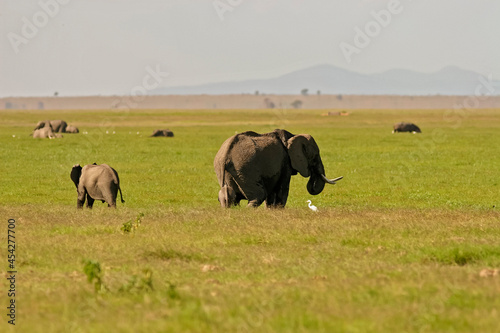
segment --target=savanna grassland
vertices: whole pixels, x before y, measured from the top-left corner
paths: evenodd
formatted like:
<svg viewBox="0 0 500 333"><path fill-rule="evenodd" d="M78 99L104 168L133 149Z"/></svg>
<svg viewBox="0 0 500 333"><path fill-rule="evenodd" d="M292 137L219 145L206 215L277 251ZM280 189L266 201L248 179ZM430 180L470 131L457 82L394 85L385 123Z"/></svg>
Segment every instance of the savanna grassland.
<svg viewBox="0 0 500 333"><path fill-rule="evenodd" d="M351 110L349 116L324 117L321 110L218 110L49 111L0 111L0 208L1 270L7 276L7 219L16 218L16 327L7 324L8 281L3 277L0 300L2 332L412 332L500 332L500 110L477 110L454 113L444 110ZM345 176L343 180L314 197L307 194L305 177L293 176L287 208L280 210L238 208L223 210L217 202L218 185L213 168L213 159L222 142L237 131L267 132L284 127L292 133L310 133L319 145L327 177ZM96 201L93 210L76 211L76 190L69 176L73 164L107 163L119 172L125 203L114 210ZM80 128L80 134L64 134L63 140L33 139L29 135L37 120L62 119ZM422 127L422 135L391 134L392 124L403 120L412 121ZM174 138L148 138L153 129L169 127L175 134ZM320 209L316 214L306 207L308 198Z"/></svg>

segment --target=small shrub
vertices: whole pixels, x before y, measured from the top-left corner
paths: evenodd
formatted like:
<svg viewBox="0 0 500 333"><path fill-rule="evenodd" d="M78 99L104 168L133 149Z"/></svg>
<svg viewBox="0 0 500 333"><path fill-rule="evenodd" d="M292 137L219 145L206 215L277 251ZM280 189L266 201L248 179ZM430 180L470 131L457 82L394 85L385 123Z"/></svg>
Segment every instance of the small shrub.
<svg viewBox="0 0 500 333"><path fill-rule="evenodd" d="M176 250L170 249L159 249L161 250L151 251L145 252L143 256L146 258L150 258L164 260L166 260L164 261L176 259L185 261L198 260L202 260L201 256L196 254L184 253Z"/></svg>
<svg viewBox="0 0 500 333"><path fill-rule="evenodd" d="M455 247L450 249L434 250L428 256L433 260L439 262L443 264L464 266L468 264L475 263L479 261L483 261L488 264L491 261L495 262L500 255L500 251L496 248L479 248L469 247L461 248Z"/></svg>
<svg viewBox="0 0 500 333"><path fill-rule="evenodd" d="M180 299L180 296L176 288L176 285L173 284L167 281L168 284L167 293L168 298L173 299Z"/></svg>
<svg viewBox="0 0 500 333"><path fill-rule="evenodd" d="M103 285L102 276L102 272L101 267L99 262L97 261L87 259L83 261L84 266L83 270L85 274L87 277L87 281L90 283L94 283L94 289L96 293L108 289Z"/></svg>
<svg viewBox="0 0 500 333"><path fill-rule="evenodd" d="M121 286L118 290L120 292L140 292L142 291L149 292L153 290L152 271L149 269L143 269L143 276L139 277L136 275L132 275L129 279L128 283Z"/></svg>
<svg viewBox="0 0 500 333"><path fill-rule="evenodd" d="M124 223L120 229L122 232L127 233L135 232L136 229L138 229L142 222L142 218L144 215L143 213L139 213L135 220L135 221L130 220Z"/></svg>

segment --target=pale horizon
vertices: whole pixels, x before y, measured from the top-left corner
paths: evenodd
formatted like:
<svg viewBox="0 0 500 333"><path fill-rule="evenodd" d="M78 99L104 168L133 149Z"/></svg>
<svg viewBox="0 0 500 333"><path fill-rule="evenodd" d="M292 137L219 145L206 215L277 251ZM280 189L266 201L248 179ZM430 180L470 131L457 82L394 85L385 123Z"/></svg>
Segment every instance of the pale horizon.
<svg viewBox="0 0 500 333"><path fill-rule="evenodd" d="M500 77L500 46L498 40L500 3L486 0L472 2L463 0L422 1L400 0L317 1L243 0L200 1L195 4L179 0L142 2L102 0L83 1L59 0L24 1L4 0L1 5L0 42L0 96L51 96L57 91L60 96L129 95L138 86L148 88L186 86L220 82L271 78L316 65L327 64L357 73L370 74L400 69L423 73L433 73L451 65L486 76L491 75L496 82Z"/></svg>

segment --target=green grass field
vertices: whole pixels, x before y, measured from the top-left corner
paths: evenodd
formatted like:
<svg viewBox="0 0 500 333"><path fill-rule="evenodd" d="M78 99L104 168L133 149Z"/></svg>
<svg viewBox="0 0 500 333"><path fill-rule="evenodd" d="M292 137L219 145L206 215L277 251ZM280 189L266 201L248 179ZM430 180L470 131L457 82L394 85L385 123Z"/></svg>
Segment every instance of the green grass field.
<svg viewBox="0 0 500 333"><path fill-rule="evenodd" d="M323 117L320 110L219 110L47 111L0 111L0 211L1 269L7 277L7 219L16 218L16 327L7 324L8 281L3 277L0 306L3 310L0 332L430 332L500 332L500 271L500 234L500 110L471 110L451 115L445 110L353 110L348 117ZM247 131L266 132L285 127L290 133L310 133L319 145L327 177L345 176L343 180L314 197L307 193L305 177L293 176L287 207L282 210L236 208L223 211L217 202L218 185L212 161L222 142L236 132ZM69 176L73 164L107 163L119 172L125 203L114 210L96 201L93 210L76 211L76 190ZM62 140L34 139L29 136L37 120L62 119L80 128L80 134L65 134ZM391 134L393 122L412 121L422 127L422 135ZM148 138L153 129L169 127L176 135L172 138ZM309 198L320 209L316 214L306 207Z"/></svg>

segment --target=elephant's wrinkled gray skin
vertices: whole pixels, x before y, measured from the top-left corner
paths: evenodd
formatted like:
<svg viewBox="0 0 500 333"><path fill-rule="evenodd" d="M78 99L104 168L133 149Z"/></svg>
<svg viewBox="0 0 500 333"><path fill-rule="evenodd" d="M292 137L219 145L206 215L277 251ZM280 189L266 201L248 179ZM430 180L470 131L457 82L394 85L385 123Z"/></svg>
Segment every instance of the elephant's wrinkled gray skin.
<svg viewBox="0 0 500 333"><path fill-rule="evenodd" d="M33 138L47 138L51 139L56 138L61 138L63 137L61 134L53 132L51 127L49 126L50 127L46 127L39 129L35 130L32 134Z"/></svg>
<svg viewBox="0 0 500 333"><path fill-rule="evenodd" d="M61 120L44 120L46 121L42 121L38 122L34 130L35 130L50 126L52 129L54 133L63 133L65 132L67 127L67 123L65 121Z"/></svg>
<svg viewBox="0 0 500 333"><path fill-rule="evenodd" d="M163 129L165 130L156 129L151 136L152 137L173 137L174 135L172 131L168 129Z"/></svg>
<svg viewBox="0 0 500 333"><path fill-rule="evenodd" d="M410 123L400 122L402 123L398 123L394 124L392 133L403 132L417 133L421 133L421 132L420 128L416 125L412 123Z"/></svg>
<svg viewBox="0 0 500 333"><path fill-rule="evenodd" d="M66 128L65 133L72 133L74 134L79 133L79 129L77 127L70 125L69 124Z"/></svg>
<svg viewBox="0 0 500 333"><path fill-rule="evenodd" d="M284 207L287 201L291 176L299 173L304 177L310 178L307 184L307 189L310 194L317 195L323 190L326 182L333 184L339 179L330 180L325 177L325 170L319 153L319 149L313 138L309 134L294 135L287 131L278 129L270 133L260 134L251 131L237 134L231 137L224 142L215 157L214 166L220 187L219 196L219 201L222 207L228 207L239 204L240 200L247 199L249 207L256 207L265 202L267 207L274 208Z"/></svg>
<svg viewBox="0 0 500 333"><path fill-rule="evenodd" d="M77 208L81 209L87 198L87 208L91 209L95 200L100 200L108 203L108 207L116 208L116 200L118 191L120 192L121 202L124 203L120 186L117 172L107 164L96 165L95 163L91 165L86 165L82 168L79 164L73 166L70 176L76 187L78 195L77 202Z"/></svg>

